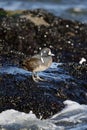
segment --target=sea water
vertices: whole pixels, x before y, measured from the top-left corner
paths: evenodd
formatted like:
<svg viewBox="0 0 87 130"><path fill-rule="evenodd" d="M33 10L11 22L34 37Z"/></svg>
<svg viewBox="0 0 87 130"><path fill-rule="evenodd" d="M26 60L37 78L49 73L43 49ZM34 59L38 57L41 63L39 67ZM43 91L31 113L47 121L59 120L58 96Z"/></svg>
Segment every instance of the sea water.
<svg viewBox="0 0 87 130"><path fill-rule="evenodd" d="M87 0L48 0L50 1L44 0L31 0L33 1L29 0L0 0L0 8L3 8L7 10L22 10L31 9L35 9L39 8L48 10L48 11L53 13L58 16L69 19L74 20L76 20L87 23Z"/></svg>

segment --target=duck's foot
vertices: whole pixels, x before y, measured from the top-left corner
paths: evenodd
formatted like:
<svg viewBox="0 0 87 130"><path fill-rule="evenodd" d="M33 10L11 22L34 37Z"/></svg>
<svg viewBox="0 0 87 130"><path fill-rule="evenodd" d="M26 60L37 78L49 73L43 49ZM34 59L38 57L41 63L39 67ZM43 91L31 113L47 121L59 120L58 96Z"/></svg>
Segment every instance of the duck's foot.
<svg viewBox="0 0 87 130"><path fill-rule="evenodd" d="M33 73L32 78L35 82L38 82L39 81L35 75Z"/></svg>
<svg viewBox="0 0 87 130"><path fill-rule="evenodd" d="M46 81L46 79L42 78L37 75L37 79L41 81Z"/></svg>

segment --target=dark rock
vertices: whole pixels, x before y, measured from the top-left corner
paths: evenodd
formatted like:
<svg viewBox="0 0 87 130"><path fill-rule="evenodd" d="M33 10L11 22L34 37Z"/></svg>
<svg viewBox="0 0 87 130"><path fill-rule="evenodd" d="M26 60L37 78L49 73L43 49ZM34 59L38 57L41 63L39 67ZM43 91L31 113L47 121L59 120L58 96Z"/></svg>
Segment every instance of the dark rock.
<svg viewBox="0 0 87 130"><path fill-rule="evenodd" d="M4 74L6 75L2 75L0 79L0 112L7 109L11 109L12 108L20 111L29 112L31 110L39 117L46 118L56 113L56 112L61 110L64 106L61 99L57 97L56 93L58 93L54 90L46 87L46 83L36 83L29 77L30 78L23 76L25 75L20 75L18 74L14 76L15 75L8 74ZM50 83L49 84L50 86Z"/></svg>
<svg viewBox="0 0 87 130"><path fill-rule="evenodd" d="M39 9L36 10L30 11L25 11L22 13L19 12L19 15L18 15L14 17L14 15L4 17L0 22L0 50L3 51L7 52L11 50L14 50L22 52L27 55L33 55L35 52L36 54L40 47L41 48L45 46L52 48L52 49L55 53L56 57L55 56L55 61L68 62L74 61L77 62L81 59L80 58L84 56L87 57L87 44L86 46L87 40L87 25L78 22L67 20L62 19L55 16L53 16L53 14L47 12L47 11ZM39 24L37 25L34 21L36 20Z"/></svg>

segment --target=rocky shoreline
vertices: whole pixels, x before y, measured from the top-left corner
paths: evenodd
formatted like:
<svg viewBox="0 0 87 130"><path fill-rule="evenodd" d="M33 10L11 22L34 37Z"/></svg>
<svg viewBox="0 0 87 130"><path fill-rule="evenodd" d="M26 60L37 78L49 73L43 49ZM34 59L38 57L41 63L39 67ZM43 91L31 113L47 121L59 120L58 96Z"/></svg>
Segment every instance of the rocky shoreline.
<svg viewBox="0 0 87 130"><path fill-rule="evenodd" d="M31 79L31 75L26 76L22 74L16 74L0 73L0 112L9 109L15 109L20 111L29 112L31 109L38 117L47 118L51 116L61 110L64 106L63 101L67 100L67 99L75 101L82 104L87 104L87 60L82 64L78 64L82 57L87 58L87 24L84 24L77 21L72 21L55 16L45 10L39 9L34 10L16 11L6 11L0 8L0 69L5 68L11 66L20 68L20 64L22 60L26 57L30 57L38 52L41 48L46 47L50 47L55 56L53 60L57 63L65 63L59 67L64 70L64 72L71 76L69 79L60 81L55 79L51 79L47 82L43 83L36 83ZM57 72L57 68L56 71L52 70L47 71L48 74L52 73L53 74L57 73L58 75L63 72Z"/></svg>

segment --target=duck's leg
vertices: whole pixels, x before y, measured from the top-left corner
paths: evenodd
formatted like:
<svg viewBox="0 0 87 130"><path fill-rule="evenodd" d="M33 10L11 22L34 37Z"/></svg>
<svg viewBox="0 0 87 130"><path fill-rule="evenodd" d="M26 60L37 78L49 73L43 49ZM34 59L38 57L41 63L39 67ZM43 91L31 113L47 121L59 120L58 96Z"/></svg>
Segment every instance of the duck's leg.
<svg viewBox="0 0 87 130"><path fill-rule="evenodd" d="M44 79L39 77L37 73L33 73L32 76L32 77L35 82L42 81L47 81Z"/></svg>
<svg viewBox="0 0 87 130"><path fill-rule="evenodd" d="M36 73L32 73L32 79L36 82L38 82L38 79Z"/></svg>

